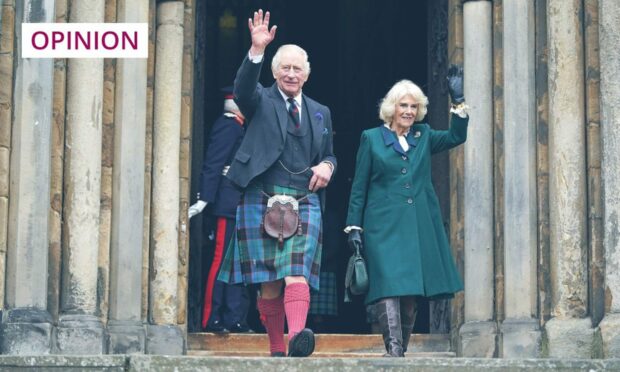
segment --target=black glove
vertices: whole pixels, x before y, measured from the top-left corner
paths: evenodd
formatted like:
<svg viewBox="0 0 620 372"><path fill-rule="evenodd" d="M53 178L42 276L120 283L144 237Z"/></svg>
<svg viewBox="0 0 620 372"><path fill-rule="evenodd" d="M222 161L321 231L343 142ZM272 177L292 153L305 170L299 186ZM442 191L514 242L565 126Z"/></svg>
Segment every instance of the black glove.
<svg viewBox="0 0 620 372"><path fill-rule="evenodd" d="M449 69L447 77L448 83L448 88L452 103L456 105L461 103L465 101L464 92L463 67L459 65L452 64Z"/></svg>
<svg viewBox="0 0 620 372"><path fill-rule="evenodd" d="M360 253L362 250L362 240L360 230L356 229L352 229L349 233L348 236L348 243L350 250L354 252L359 249Z"/></svg>

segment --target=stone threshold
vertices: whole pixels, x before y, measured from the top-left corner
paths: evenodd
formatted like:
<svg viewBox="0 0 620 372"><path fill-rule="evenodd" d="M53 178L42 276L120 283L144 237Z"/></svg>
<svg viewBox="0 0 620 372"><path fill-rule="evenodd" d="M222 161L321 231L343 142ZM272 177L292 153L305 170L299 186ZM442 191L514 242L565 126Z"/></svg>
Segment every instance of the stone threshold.
<svg viewBox="0 0 620 372"><path fill-rule="evenodd" d="M45 356L0 356L0 370L5 371L214 371L289 371L293 372L312 371L341 371L350 372L363 370L384 371L450 372L499 371L505 372L550 370L566 372L571 371L593 371L620 370L620 359L594 360L550 359L529 359L525 360L507 359L445 358L311 358L215 357L146 355L62 356L58 355L49 355Z"/></svg>

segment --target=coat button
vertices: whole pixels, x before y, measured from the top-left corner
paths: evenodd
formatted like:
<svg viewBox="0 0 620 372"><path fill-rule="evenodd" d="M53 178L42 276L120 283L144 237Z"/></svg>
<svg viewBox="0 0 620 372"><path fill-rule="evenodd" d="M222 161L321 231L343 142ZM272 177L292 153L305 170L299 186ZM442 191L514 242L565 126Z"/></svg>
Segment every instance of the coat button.
<svg viewBox="0 0 620 372"><path fill-rule="evenodd" d="M409 189L411 187L409 183L407 183L403 186L407 189Z"/></svg>
<svg viewBox="0 0 620 372"><path fill-rule="evenodd" d="M412 198L408 198L407 203L409 204L413 204L413 199Z"/></svg>
<svg viewBox="0 0 620 372"><path fill-rule="evenodd" d="M407 169L406 168L402 168L401 171L402 174L406 174L407 173Z"/></svg>
<svg viewBox="0 0 620 372"><path fill-rule="evenodd" d="M406 161L407 159L408 161L408 157L404 155L403 154L402 159Z"/></svg>

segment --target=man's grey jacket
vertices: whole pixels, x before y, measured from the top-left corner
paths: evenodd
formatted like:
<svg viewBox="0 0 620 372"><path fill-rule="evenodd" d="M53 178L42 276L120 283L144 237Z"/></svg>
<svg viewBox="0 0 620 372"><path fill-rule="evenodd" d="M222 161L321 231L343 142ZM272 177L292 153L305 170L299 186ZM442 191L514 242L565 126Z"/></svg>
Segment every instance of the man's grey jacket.
<svg viewBox="0 0 620 372"><path fill-rule="evenodd" d="M258 82L262 63L253 63L246 56L237 73L234 84L234 97L235 101L246 118L246 133L243 141L232 162L227 177L240 187L245 188L255 178L260 175L272 166L282 154L286 137L287 119L288 114L286 104L275 83L270 88L265 88ZM337 164L333 151L332 124L331 115L328 107L322 105L306 96L302 95L305 106L308 110L312 134L311 167L316 165L323 161L329 161L333 163L335 172ZM324 195L321 191L321 198L324 202Z"/></svg>

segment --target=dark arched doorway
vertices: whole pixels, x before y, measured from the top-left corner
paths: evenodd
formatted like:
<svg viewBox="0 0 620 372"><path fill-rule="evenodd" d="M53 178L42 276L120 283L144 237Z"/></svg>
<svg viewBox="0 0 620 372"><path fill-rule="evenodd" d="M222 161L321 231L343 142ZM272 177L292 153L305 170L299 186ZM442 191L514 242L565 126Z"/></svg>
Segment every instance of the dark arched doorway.
<svg viewBox="0 0 620 372"><path fill-rule="evenodd" d="M427 120L434 128L446 128L448 123L447 94L444 81L447 61L447 0L410 1L404 0L379 2L370 0L342 1L325 0L307 1L228 1L207 0L196 3L196 37L192 158L192 203L199 187L205 137L209 132L211 124L221 112L222 101L219 89L232 83L237 68L249 48L250 41L246 21L258 7L272 12L272 24L278 24L277 37L267 51L266 61L270 61L279 45L293 43L302 46L309 54L312 72L304 88L305 93L331 108L334 125L334 148L340 168L328 189L325 231L326 236L323 267L337 273L338 316L329 318L322 330L331 333L369 333L371 328L366 321L366 311L360 298L349 304L342 303L344 267L349 254L346 245L346 236L342 232L361 131L378 125L377 103L392 85L400 79L410 79L422 87L431 103ZM205 233L208 220L199 215L191 220L188 331L199 331L203 289L211 247ZM414 332L421 333L447 333L450 328L447 303L422 304ZM442 207L446 228L449 215L448 154L440 154L434 158L434 181ZM261 79L263 85L269 86L274 83L268 63L264 63ZM250 315L250 324L256 328L260 327L257 317Z"/></svg>

